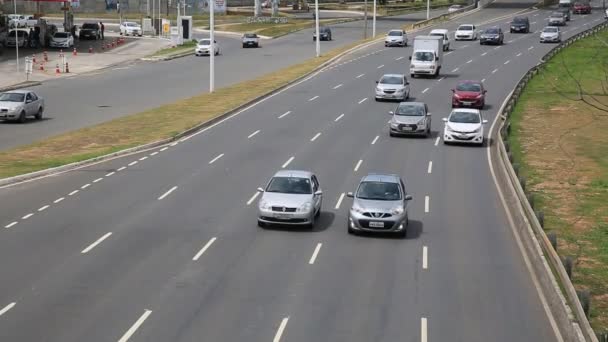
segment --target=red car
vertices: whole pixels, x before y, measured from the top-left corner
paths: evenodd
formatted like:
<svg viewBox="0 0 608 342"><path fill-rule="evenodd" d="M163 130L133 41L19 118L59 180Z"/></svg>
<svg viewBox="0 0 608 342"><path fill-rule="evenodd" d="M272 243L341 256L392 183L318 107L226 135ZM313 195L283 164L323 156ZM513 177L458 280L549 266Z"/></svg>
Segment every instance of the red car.
<svg viewBox="0 0 608 342"><path fill-rule="evenodd" d="M585 2L576 2L573 7L573 13L576 14L591 14L591 7L589 3Z"/></svg>
<svg viewBox="0 0 608 342"><path fill-rule="evenodd" d="M467 80L462 80L464 81L459 81L455 89L452 89L453 94L452 99L452 108L459 107L474 107L482 110L485 105L485 95L487 91L484 88L483 84L479 81Z"/></svg>

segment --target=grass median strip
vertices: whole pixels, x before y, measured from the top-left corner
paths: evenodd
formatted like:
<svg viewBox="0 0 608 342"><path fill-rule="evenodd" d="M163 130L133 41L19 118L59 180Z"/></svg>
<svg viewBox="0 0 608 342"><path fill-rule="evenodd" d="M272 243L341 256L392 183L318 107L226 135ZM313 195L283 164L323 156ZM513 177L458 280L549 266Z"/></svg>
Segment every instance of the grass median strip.
<svg viewBox="0 0 608 342"><path fill-rule="evenodd" d="M254 32L263 36L276 37L314 27L315 21L311 19L301 19L293 20L293 19L285 23L244 23L220 25L216 25L216 30L241 33L250 32ZM330 25L354 20L355 19L319 19L320 25Z"/></svg>
<svg viewBox="0 0 608 342"><path fill-rule="evenodd" d="M175 136L184 131L223 114L249 101L287 84L291 81L308 73L337 55L365 41L361 41L331 51L321 57L312 59L257 78L219 89L211 94L207 93L139 113L119 118L100 124L56 136L28 145L0 152L0 179L59 166L88 159ZM236 98L233 94L240 94Z"/></svg>
<svg viewBox="0 0 608 342"><path fill-rule="evenodd" d="M515 159L521 166L521 173L527 178L527 186L534 195L535 206L545 213L545 230L556 232L559 240L558 251L561 257L571 256L574 261L572 281L577 289L588 289L591 293L591 325L597 331L608 331L608 134L608 67L605 61L608 60L608 30L603 30L598 35L580 40L554 56L537 76L532 79L521 96L511 118L512 130L510 141Z"/></svg>
<svg viewBox="0 0 608 342"><path fill-rule="evenodd" d="M171 47L163 49L160 50L149 56L150 57L168 57L180 54L184 52L190 51L193 55L194 54L194 50L197 44L197 41L193 40L189 41L185 41L184 44L176 47Z"/></svg>

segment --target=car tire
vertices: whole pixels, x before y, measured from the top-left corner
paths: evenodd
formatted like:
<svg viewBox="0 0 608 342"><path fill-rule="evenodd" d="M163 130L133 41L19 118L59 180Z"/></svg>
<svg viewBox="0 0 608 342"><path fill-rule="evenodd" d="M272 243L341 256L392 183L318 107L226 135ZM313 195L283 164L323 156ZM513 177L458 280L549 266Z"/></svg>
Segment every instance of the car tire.
<svg viewBox="0 0 608 342"><path fill-rule="evenodd" d="M425 137L428 138L431 136L431 132L430 128L431 127L427 128L427 133L426 131Z"/></svg>
<svg viewBox="0 0 608 342"><path fill-rule="evenodd" d="M263 228L267 227L265 226L267 225L263 222L259 220L257 222L258 227Z"/></svg>
<svg viewBox="0 0 608 342"><path fill-rule="evenodd" d="M22 111L18 119L18 122L21 123L25 123L26 121L26 115L25 111Z"/></svg>
<svg viewBox="0 0 608 342"><path fill-rule="evenodd" d="M35 116L36 120L41 120L43 116L43 107L40 107L36 115Z"/></svg>
<svg viewBox="0 0 608 342"><path fill-rule="evenodd" d="M244 44L242 44L242 48L246 48L246 45Z"/></svg>

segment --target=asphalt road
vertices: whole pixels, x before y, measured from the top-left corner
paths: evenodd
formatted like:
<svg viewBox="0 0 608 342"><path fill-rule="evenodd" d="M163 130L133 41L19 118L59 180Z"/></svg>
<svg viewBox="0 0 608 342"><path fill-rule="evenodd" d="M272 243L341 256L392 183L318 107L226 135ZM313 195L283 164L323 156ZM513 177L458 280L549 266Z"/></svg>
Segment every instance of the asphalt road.
<svg viewBox="0 0 608 342"><path fill-rule="evenodd" d="M45 120L41 122L31 121L24 125L0 122L0 149L6 149L34 142L47 137L99 123L197 95L208 90L209 80L209 64L208 57L197 57L193 56L163 62L135 62L117 66L102 72L97 72L46 82L42 85L32 88L45 98ZM216 60L216 87L226 86L263 75L307 60L315 56L315 47L312 38L313 29L308 29L273 40L262 42L263 47L259 49L242 49L240 39L233 37L218 37L221 54ZM334 41L322 42L322 51L328 51L334 48L350 44L362 38L364 21L357 21L332 26ZM377 31L380 33L407 23L425 19L425 12L395 17L401 20L377 20ZM368 29L371 36L371 22Z"/></svg>
<svg viewBox="0 0 608 342"><path fill-rule="evenodd" d="M489 92L484 117L490 120L521 75L553 46L538 44L538 34L507 35L504 47L480 46L478 42L456 42L445 60L443 79L411 79L413 99L426 102L433 115L433 138L389 138L387 128L388 113L396 104L373 102L374 82L384 73L406 71L411 48L385 48L379 44L354 55L338 65L180 143L36 181L0 189L1 259L0 306L0 341L386 341L538 342L556 339L497 198L488 169L485 148L443 145L436 137L443 127L441 120L450 110L450 89L458 79L483 79ZM350 201L340 195L353 190L361 176L374 171L400 173L414 198L410 208L411 225L406 239L378 236L351 236L345 231ZM291 159L286 168L316 171L324 193L324 212L314 231L257 228L254 190ZM517 10L492 8L446 25L450 30L462 22L479 23ZM572 35L603 20L599 12L587 17L575 16L564 36ZM548 10L529 12L533 30L542 29ZM508 18L480 26L507 25Z"/></svg>

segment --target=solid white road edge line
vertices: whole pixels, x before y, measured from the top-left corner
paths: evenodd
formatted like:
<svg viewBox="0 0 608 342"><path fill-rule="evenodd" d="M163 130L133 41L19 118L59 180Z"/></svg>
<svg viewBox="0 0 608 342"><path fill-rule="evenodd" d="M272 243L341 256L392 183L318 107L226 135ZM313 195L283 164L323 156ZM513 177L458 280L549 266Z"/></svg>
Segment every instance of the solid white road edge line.
<svg viewBox="0 0 608 342"><path fill-rule="evenodd" d="M205 252L216 240L218 238L214 237L213 237L206 243L198 253L194 256L192 260L195 261L197 261Z"/></svg>
<svg viewBox="0 0 608 342"><path fill-rule="evenodd" d="M290 317L285 317L281 322L279 327L273 339L273 342L280 342L280 340L288 322L289 318Z"/></svg>
<svg viewBox="0 0 608 342"><path fill-rule="evenodd" d="M356 165L354 169L354 172L357 172L363 161L364 160L359 160Z"/></svg>
<svg viewBox="0 0 608 342"><path fill-rule="evenodd" d="M0 316L1 316L7 312L11 309L16 305L16 302L13 302L11 303L6 306L1 310L0 311Z"/></svg>
<svg viewBox="0 0 608 342"><path fill-rule="evenodd" d="M432 161L429 161L427 171L428 174L431 174L432 173L432 169L433 163Z"/></svg>
<svg viewBox="0 0 608 342"><path fill-rule="evenodd" d="M129 339L137 330L144 322L152 312L153 311L147 310L145 310L145 311L142 315L131 327L118 341L119 342L127 342Z"/></svg>
<svg viewBox="0 0 608 342"><path fill-rule="evenodd" d="M539 296L541 303L556 337L559 342L565 342L560 332L554 317L552 314L546 298L534 271L528 256L523 246L523 243L515 226L512 214L508 208L504 194L498 183L491 155L491 148L487 148L487 159L490 170L497 192L499 198L505 212L510 227L520 251L520 254L524 260L524 262ZM497 115L496 116L490 128L490 134L488 139L492 139L492 133L496 124L501 116ZM498 112L499 114L505 106L513 91L511 91L506 97L501 106ZM533 234L531 231L529 234Z"/></svg>
<svg viewBox="0 0 608 342"><path fill-rule="evenodd" d="M173 187L158 198L158 200L161 200L168 196L170 194L177 189L177 186L175 186Z"/></svg>
<svg viewBox="0 0 608 342"><path fill-rule="evenodd" d="M427 318L423 317L421 319L421 342L427 342L428 340L428 330L427 332L428 327Z"/></svg>
<svg viewBox="0 0 608 342"><path fill-rule="evenodd" d="M430 210L429 205L429 201L430 197L428 196L429 195L425 196L425 213L428 213Z"/></svg>
<svg viewBox="0 0 608 342"><path fill-rule="evenodd" d="M223 152L222 154L221 154L217 156L213 159L210 162L209 160L209 165L213 164L215 162L224 156Z"/></svg>
<svg viewBox="0 0 608 342"><path fill-rule="evenodd" d="M345 196L345 193L341 193L335 206L336 211L337 210L339 209L342 202Z"/></svg>
<svg viewBox="0 0 608 342"><path fill-rule="evenodd" d="M259 192L256 192L247 202L246 204L249 205L256 199L259 194Z"/></svg>
<svg viewBox="0 0 608 342"><path fill-rule="evenodd" d="M424 269L428 269L428 248L427 246L423 246L423 251L422 268Z"/></svg>
<svg viewBox="0 0 608 342"><path fill-rule="evenodd" d="M248 137L248 139L252 138L253 137L259 133L261 131L259 130L254 131L256 132L251 133Z"/></svg>
<svg viewBox="0 0 608 342"><path fill-rule="evenodd" d="M315 261L322 246L322 243L318 243L309 261L310 266L311 265L314 264Z"/></svg>
<svg viewBox="0 0 608 342"><path fill-rule="evenodd" d="M112 235L112 232L108 232L103 236L87 247L83 250L82 249L81 254L86 254L110 236Z"/></svg>
<svg viewBox="0 0 608 342"><path fill-rule="evenodd" d="M294 159L295 157L293 156L289 158L282 166L282 168L286 168Z"/></svg>

